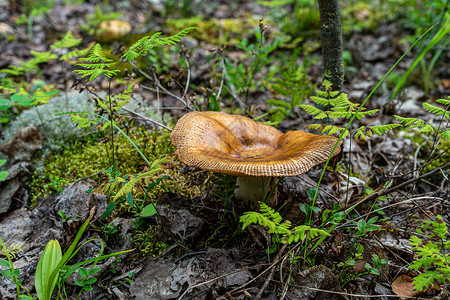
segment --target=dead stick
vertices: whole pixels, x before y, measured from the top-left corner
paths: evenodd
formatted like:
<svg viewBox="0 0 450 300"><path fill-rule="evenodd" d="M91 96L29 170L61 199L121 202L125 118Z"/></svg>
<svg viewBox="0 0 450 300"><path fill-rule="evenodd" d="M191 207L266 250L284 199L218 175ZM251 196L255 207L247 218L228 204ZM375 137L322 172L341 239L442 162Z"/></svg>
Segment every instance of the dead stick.
<svg viewBox="0 0 450 300"><path fill-rule="evenodd" d="M262 287L258 293L255 299L256 300L262 299L261 298L264 291L267 287L269 283L273 277L275 270L275 264L274 264L271 266L272 268L267 278ZM288 244L287 243L282 246L282 247L275 258L274 261L277 262L279 261L282 254L286 248Z"/></svg>

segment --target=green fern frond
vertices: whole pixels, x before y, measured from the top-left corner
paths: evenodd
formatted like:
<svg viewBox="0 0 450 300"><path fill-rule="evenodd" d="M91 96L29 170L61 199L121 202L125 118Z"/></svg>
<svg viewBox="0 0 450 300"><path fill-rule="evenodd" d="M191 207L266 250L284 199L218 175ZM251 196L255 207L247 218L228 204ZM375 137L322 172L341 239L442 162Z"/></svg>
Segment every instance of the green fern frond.
<svg viewBox="0 0 450 300"><path fill-rule="evenodd" d="M89 56L80 60L90 62L101 62L105 63L107 62L111 62L112 60L107 58L104 53L101 45L102 44L96 43L91 50L91 52Z"/></svg>
<svg viewBox="0 0 450 300"><path fill-rule="evenodd" d="M78 59L79 63L75 64L75 66L79 66L85 68L85 70L75 70L74 72L83 77L89 77L89 81L93 80L99 76L103 75L110 78L116 75L120 70L109 70L106 68L111 68L118 64L114 62L106 57L102 49L101 45L97 42L92 48L89 55L87 57Z"/></svg>
<svg viewBox="0 0 450 300"><path fill-rule="evenodd" d="M262 215L273 220L274 221L276 225L280 225L282 221L282 219L281 215L272 208L266 204L261 202L260 205L260 210L262 213Z"/></svg>
<svg viewBox="0 0 450 300"><path fill-rule="evenodd" d="M423 120L415 118L407 118L396 115L394 115L395 119L396 119L404 126L408 126L411 128L417 128L422 126L426 123Z"/></svg>
<svg viewBox="0 0 450 300"><path fill-rule="evenodd" d="M293 242L304 241L305 239L310 240L311 240L320 235L327 236L331 235L330 234L323 230L315 228L305 225L301 225L296 227L291 231L291 232L289 236L287 236L285 241L289 244Z"/></svg>
<svg viewBox="0 0 450 300"><path fill-rule="evenodd" d="M114 197L113 200L114 201L123 196L127 195L131 192L138 182L139 181L139 177L134 177L121 187L121 188Z"/></svg>
<svg viewBox="0 0 450 300"><path fill-rule="evenodd" d="M322 85L327 94L331 92L332 90L332 84L329 80L325 79L324 81L323 79ZM339 93L338 91L337 93Z"/></svg>
<svg viewBox="0 0 450 300"><path fill-rule="evenodd" d="M370 116L377 113L378 111L379 113L379 109L375 109L373 110L365 111L361 111L356 114L356 118L359 120L366 117Z"/></svg>
<svg viewBox="0 0 450 300"><path fill-rule="evenodd" d="M112 67L117 63L112 62L114 63L109 63L95 64L77 63L76 66L79 66L90 70L95 69L99 69L101 67L105 68Z"/></svg>
<svg viewBox="0 0 450 300"><path fill-rule="evenodd" d="M426 124L421 128L420 128L419 132L422 133L431 133L435 131L435 130L430 124Z"/></svg>
<svg viewBox="0 0 450 300"><path fill-rule="evenodd" d="M287 108L285 109L289 110L291 109L291 105L285 101L281 100L273 99L268 99L270 100L266 100L266 104L274 106L282 107L283 108Z"/></svg>
<svg viewBox="0 0 450 300"><path fill-rule="evenodd" d="M81 49L83 50L76 49L72 51L70 51L60 57L60 60L73 59L79 57L85 56L88 54L89 50L89 48L85 48L87 49Z"/></svg>
<svg viewBox="0 0 450 300"><path fill-rule="evenodd" d="M110 78L116 75L119 71L120 70L107 70L102 68L104 67L100 67L100 68L89 70L75 70L74 72L78 74L79 76L81 73L82 77L82 78L90 76L89 77L89 81L92 81L96 78L101 75L103 75L109 78ZM97 66L101 66L99 63Z"/></svg>
<svg viewBox="0 0 450 300"><path fill-rule="evenodd" d="M303 241L306 239L310 240L320 235L330 235L323 230L322 230L305 225L298 226L293 229L290 229L292 224L289 220L283 221L279 213L264 203L260 203L260 213L256 212L247 212L239 218L243 225L244 230L249 224L258 224L268 229L269 233L280 235L282 243L287 243L298 242L299 240Z"/></svg>
<svg viewBox="0 0 450 300"><path fill-rule="evenodd" d="M60 40L56 42L52 45L49 47L52 49L71 48L74 47L78 45L82 42L82 39L77 39L72 35L71 31L68 31L64 37Z"/></svg>
<svg viewBox="0 0 450 300"><path fill-rule="evenodd" d="M320 90L316 90L315 92L317 96L323 98L327 99L330 96L328 92Z"/></svg>
<svg viewBox="0 0 450 300"><path fill-rule="evenodd" d="M352 103L350 100L349 102L348 95L345 93L341 93L339 96L333 99L332 104L334 106L345 108L346 107L358 107L359 105L360 104Z"/></svg>
<svg viewBox="0 0 450 300"><path fill-rule="evenodd" d="M439 103L447 106L450 105L450 97L449 95L448 99L438 99L435 101Z"/></svg>
<svg viewBox="0 0 450 300"><path fill-rule="evenodd" d="M423 105L424 109L431 113L435 114L437 116L444 115L446 119L447 118L450 118L450 111L444 109L430 104L428 103L423 103Z"/></svg>
<svg viewBox="0 0 450 300"><path fill-rule="evenodd" d="M313 118L318 119L323 119L328 117L328 115L323 111L311 105L307 105L301 104L302 105L298 105L308 113L313 116L316 116Z"/></svg>
<svg viewBox="0 0 450 300"><path fill-rule="evenodd" d="M450 140L450 129L446 129L442 134L442 137L446 139L446 140Z"/></svg>
<svg viewBox="0 0 450 300"><path fill-rule="evenodd" d="M328 113L328 116L332 119L340 118L344 118L348 119L352 117L352 112L340 111L332 111Z"/></svg>
<svg viewBox="0 0 450 300"><path fill-rule="evenodd" d="M52 54L50 51L42 52L35 51L31 50L30 53L31 54L35 57L23 64L33 65L37 65L41 63L45 63L53 59L57 58L57 56L56 54Z"/></svg>
<svg viewBox="0 0 450 300"><path fill-rule="evenodd" d="M320 131L321 133L325 133L330 136L336 134L336 133L340 133L343 129L343 128L332 125L328 125L324 127L323 130Z"/></svg>
<svg viewBox="0 0 450 300"><path fill-rule="evenodd" d="M164 38L160 38L161 32L157 32L151 36L146 36L142 38L128 48L122 56L121 59L129 61L133 61L140 57L144 55L151 49L158 46L167 45L173 45L177 43L186 35L192 30L196 27L189 27L172 36Z"/></svg>
<svg viewBox="0 0 450 300"><path fill-rule="evenodd" d="M98 120L91 120L80 116L75 114L71 114L71 122L75 124L76 124L77 127L82 128L90 127L96 124Z"/></svg>
<svg viewBox="0 0 450 300"><path fill-rule="evenodd" d="M310 124L304 127L306 128L310 128L316 130L318 130L320 133L323 128L323 125L319 124Z"/></svg>
<svg viewBox="0 0 450 300"><path fill-rule="evenodd" d="M268 228L269 233L282 234L289 233L289 230L285 228L291 224L284 224L284 226L282 226L273 220L271 220L267 217L260 213L256 212L245 212L244 215L240 217L240 222L244 223L243 224L243 229L245 229L248 225L253 224L258 224L264 227Z"/></svg>
<svg viewBox="0 0 450 300"><path fill-rule="evenodd" d="M375 110L365 111L361 111L356 113L351 111L332 111L328 113L328 116L333 119L336 118L344 118L349 119L354 115L356 114L356 118L359 120L366 117L374 114L378 112L380 110L376 109L373 109Z"/></svg>
<svg viewBox="0 0 450 300"><path fill-rule="evenodd" d="M23 252L23 250L22 248L24 244L22 244L12 243L12 244L8 246L6 251L8 252L9 256L14 260L19 252ZM4 256L6 257L5 249L2 247L0 247L0 257Z"/></svg>

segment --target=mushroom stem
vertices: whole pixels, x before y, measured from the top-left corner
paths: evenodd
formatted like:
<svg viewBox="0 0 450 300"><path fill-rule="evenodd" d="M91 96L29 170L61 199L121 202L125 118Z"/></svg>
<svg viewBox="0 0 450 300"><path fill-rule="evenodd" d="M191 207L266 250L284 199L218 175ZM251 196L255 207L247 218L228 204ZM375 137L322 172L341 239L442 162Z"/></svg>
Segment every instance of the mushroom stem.
<svg viewBox="0 0 450 300"><path fill-rule="evenodd" d="M277 193L276 189L277 179L276 177L267 177L245 176L237 177L235 193L236 199L241 200L245 203L245 205L250 207L253 209L259 209L259 202L263 202L271 206L276 205L277 199Z"/></svg>

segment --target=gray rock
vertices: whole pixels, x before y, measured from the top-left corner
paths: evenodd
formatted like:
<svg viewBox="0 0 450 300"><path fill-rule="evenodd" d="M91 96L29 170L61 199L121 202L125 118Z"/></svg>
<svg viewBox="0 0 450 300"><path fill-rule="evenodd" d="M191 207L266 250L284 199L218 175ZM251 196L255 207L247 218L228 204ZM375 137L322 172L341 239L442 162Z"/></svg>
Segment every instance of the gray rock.
<svg viewBox="0 0 450 300"><path fill-rule="evenodd" d="M186 283L189 285L197 283L200 271L198 265L198 260L195 258L188 259L177 265L170 261L161 259L157 260L150 258L136 279L131 285L130 292L134 297L135 300L172 299L176 298L181 294L182 286Z"/></svg>
<svg viewBox="0 0 450 300"><path fill-rule="evenodd" d="M26 161L30 161L35 151L42 148L42 139L39 128L31 124L30 126L20 129L15 135L13 139L4 144L0 146L0 151L6 154L10 159L11 166L17 162Z"/></svg>
<svg viewBox="0 0 450 300"><path fill-rule="evenodd" d="M0 194L0 215L9 211L12 203L12 199L14 195L19 189L21 187L21 183L19 182L19 178L15 178L5 183L1 183L0 186L2 190Z"/></svg>
<svg viewBox="0 0 450 300"><path fill-rule="evenodd" d="M204 223L202 219L193 215L188 209L182 208L169 207L162 205L156 207L159 214L162 220L163 228L163 233L167 236L171 236L184 241L194 238L201 234Z"/></svg>
<svg viewBox="0 0 450 300"><path fill-rule="evenodd" d="M247 282L252 279L251 273L247 270L241 270L242 254L237 250L210 249L204 254L200 254L183 259L178 264L170 260L149 258L144 267L131 285L130 292L134 297L135 300L160 299L175 299L181 296L182 292L196 299L206 299L210 289L227 289L239 286ZM202 282L208 283L206 284L198 284Z"/></svg>
<svg viewBox="0 0 450 300"><path fill-rule="evenodd" d="M87 181L77 181L79 182L72 183L61 192L58 197L58 201L55 206L55 210L56 212L60 210L69 218L87 217L94 203L97 205L97 218L106 210L107 204L107 198L106 196L94 193L87 193L86 191L92 188L92 184Z"/></svg>

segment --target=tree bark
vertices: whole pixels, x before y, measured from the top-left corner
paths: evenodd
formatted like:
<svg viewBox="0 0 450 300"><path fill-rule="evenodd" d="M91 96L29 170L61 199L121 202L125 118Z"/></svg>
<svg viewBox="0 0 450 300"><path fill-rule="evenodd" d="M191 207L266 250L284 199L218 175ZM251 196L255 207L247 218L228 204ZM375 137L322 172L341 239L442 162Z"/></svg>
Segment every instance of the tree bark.
<svg viewBox="0 0 450 300"><path fill-rule="evenodd" d="M331 82L333 91L337 91L341 92L343 84L344 78L343 51L342 31L341 30L340 11L339 0L318 0L320 15L320 35L322 47L323 67L323 80L326 79Z"/></svg>

